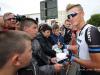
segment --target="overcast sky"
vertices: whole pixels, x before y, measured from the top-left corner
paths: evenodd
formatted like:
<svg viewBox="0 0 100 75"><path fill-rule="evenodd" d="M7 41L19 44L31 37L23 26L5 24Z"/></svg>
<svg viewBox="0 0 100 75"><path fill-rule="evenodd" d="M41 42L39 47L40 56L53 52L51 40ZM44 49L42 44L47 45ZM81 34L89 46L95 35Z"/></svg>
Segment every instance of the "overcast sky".
<svg viewBox="0 0 100 75"><path fill-rule="evenodd" d="M14 13L17 14L26 14L39 13L40 11L40 1L44 1L42 0L0 0L0 5L1 9L0 14L2 14L6 12L10 12L9 11ZM100 0L58 0L58 10L60 11L61 10L65 10L65 9L67 5L67 4L72 3L76 3L74 4L78 3L82 5L85 11L87 18L89 18L89 16L96 13L100 13Z"/></svg>

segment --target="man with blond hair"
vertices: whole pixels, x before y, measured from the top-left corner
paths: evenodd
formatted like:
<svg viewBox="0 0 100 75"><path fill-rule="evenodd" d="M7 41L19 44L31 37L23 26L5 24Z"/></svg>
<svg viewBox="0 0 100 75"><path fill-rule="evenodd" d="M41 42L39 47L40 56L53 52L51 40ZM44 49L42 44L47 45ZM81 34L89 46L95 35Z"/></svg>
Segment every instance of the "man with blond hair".
<svg viewBox="0 0 100 75"><path fill-rule="evenodd" d="M100 33L98 29L94 26L86 23L84 19L84 12L83 7L79 4L69 4L66 9L67 13L68 13L67 17L69 21L72 25L73 26L78 27L76 28L80 31L77 33L77 40L76 38L79 55L79 58L72 56L72 61L77 62L79 65L80 63L80 71L81 75L100 75L100 42L99 37L100 39Z"/></svg>

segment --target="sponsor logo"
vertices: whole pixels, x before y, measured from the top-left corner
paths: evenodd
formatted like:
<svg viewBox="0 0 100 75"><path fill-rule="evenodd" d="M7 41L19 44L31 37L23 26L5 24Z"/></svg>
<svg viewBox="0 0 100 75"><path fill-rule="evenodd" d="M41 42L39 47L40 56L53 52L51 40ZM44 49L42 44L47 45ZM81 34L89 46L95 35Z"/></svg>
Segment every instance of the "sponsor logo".
<svg viewBox="0 0 100 75"><path fill-rule="evenodd" d="M90 36L91 27L89 27L87 31L87 33L88 41L91 42L91 34Z"/></svg>

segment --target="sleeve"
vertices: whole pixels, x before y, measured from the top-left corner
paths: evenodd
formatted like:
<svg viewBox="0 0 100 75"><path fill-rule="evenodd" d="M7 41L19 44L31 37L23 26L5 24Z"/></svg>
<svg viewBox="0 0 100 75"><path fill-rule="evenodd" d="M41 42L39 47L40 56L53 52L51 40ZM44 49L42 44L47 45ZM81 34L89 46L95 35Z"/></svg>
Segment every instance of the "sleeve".
<svg viewBox="0 0 100 75"><path fill-rule="evenodd" d="M98 29L96 27L92 26L90 27L86 30L85 37L86 43L88 44L89 52L92 53L100 53L100 33Z"/></svg>
<svg viewBox="0 0 100 75"><path fill-rule="evenodd" d="M54 65L46 65L39 67L40 71L44 74L42 75L55 75L55 72Z"/></svg>

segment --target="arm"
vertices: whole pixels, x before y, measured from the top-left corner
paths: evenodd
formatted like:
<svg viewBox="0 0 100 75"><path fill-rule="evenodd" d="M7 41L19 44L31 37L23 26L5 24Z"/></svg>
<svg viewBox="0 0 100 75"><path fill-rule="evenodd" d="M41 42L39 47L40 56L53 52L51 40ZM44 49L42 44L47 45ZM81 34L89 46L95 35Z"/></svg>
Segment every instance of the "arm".
<svg viewBox="0 0 100 75"><path fill-rule="evenodd" d="M78 58L75 57L73 60L74 61L87 68L94 69L95 69L99 70L100 68L100 54L90 54L91 60L82 60ZM98 59L98 57L99 57L99 58Z"/></svg>

